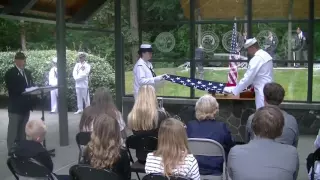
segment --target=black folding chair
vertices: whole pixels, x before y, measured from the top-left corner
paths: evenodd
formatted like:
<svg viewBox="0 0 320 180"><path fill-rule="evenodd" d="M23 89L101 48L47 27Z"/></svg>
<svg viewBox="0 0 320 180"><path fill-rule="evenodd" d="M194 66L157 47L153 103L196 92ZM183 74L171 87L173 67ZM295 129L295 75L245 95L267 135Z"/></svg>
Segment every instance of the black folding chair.
<svg viewBox="0 0 320 180"><path fill-rule="evenodd" d="M314 180L314 176L315 172L314 170L315 166L315 162L318 161L320 161L320 148L319 148L313 153L312 164L311 179L312 180Z"/></svg>
<svg viewBox="0 0 320 180"><path fill-rule="evenodd" d="M69 175L71 176L72 180L121 180L121 178L115 173L111 171L103 169L96 169L91 167L87 165L73 165L69 170Z"/></svg>
<svg viewBox="0 0 320 180"><path fill-rule="evenodd" d="M186 177L180 176L171 176L167 177L161 174L149 174L145 176L144 177L142 180L191 180L191 179Z"/></svg>
<svg viewBox="0 0 320 180"><path fill-rule="evenodd" d="M136 173L139 180L140 180L139 174L137 173L145 173L145 164L146 158L148 153L152 152L157 149L157 145L158 141L157 138L150 136L132 135L128 137L126 141L126 147L128 148L128 152L130 157L130 161L132 162L131 168L131 172L135 172ZM130 152L130 149L135 149L136 151L136 155L138 160L135 163Z"/></svg>
<svg viewBox="0 0 320 180"><path fill-rule="evenodd" d="M79 150L78 164L79 163L80 163L83 152L83 148L80 146L86 146L89 142L91 138L91 132L79 132L76 136L76 140Z"/></svg>
<svg viewBox="0 0 320 180"><path fill-rule="evenodd" d="M27 177L32 178L45 178L50 180L54 180L53 176L54 176L50 171L49 169L48 169L43 165L34 159L33 158L25 159L21 159L17 157L10 157L7 161L7 165L9 169L16 179L19 180L19 176Z"/></svg>

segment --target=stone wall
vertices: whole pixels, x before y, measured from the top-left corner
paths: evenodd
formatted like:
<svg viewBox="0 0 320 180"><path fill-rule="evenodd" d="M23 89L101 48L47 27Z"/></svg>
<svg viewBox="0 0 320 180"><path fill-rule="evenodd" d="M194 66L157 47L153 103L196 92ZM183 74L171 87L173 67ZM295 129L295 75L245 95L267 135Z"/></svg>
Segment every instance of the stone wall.
<svg viewBox="0 0 320 180"><path fill-rule="evenodd" d="M255 106L254 101L246 100L243 101L239 100L234 100L218 99L219 105L219 113L215 120L226 122L235 140L239 142L245 142L245 127L248 117L255 112ZM317 134L320 127L320 104L293 103L283 103L281 106L282 109L286 111L290 114L294 116L297 120L299 127L300 134ZM164 98L164 108L171 114L180 116L183 121L187 122L195 119L194 112L194 104L196 103L196 99L188 99L168 98ZM127 97L123 97L123 113L125 121L133 105L133 98Z"/></svg>

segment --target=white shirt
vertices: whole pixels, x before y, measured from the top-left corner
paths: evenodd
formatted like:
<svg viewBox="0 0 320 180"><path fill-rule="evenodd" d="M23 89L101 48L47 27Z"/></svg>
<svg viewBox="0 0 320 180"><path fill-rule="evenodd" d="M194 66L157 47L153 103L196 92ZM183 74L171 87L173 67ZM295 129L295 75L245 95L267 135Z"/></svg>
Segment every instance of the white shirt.
<svg viewBox="0 0 320 180"><path fill-rule="evenodd" d="M75 80L75 84L76 88L88 88L88 82L89 78L88 78L91 68L91 66L86 62L80 63L80 62L76 64L73 70L73 77Z"/></svg>
<svg viewBox="0 0 320 180"><path fill-rule="evenodd" d="M194 156L192 154L188 154L185 158L184 162L174 169L172 170L173 174L190 178L193 180L200 180L200 177L198 163ZM154 156L154 154L152 153L148 153L145 166L145 170L147 174L154 174L158 173L162 174L164 173L164 169L162 161L162 157Z"/></svg>
<svg viewBox="0 0 320 180"><path fill-rule="evenodd" d="M134 97L136 97L138 93L139 89L142 85L151 85L155 87L155 84L159 82L162 79L161 76L153 77L152 70L153 72L153 67L151 63L140 58L136 63L133 70L134 76L134 85L133 83L134 89Z"/></svg>
<svg viewBox="0 0 320 180"><path fill-rule="evenodd" d="M256 107L257 109L264 106L264 100L263 89L265 84L273 81L273 65L272 58L268 53L263 50L259 49L255 54L254 57L250 60L248 69L247 70L243 77L232 91L234 95L238 96L242 91L252 84L254 86L255 96Z"/></svg>
<svg viewBox="0 0 320 180"><path fill-rule="evenodd" d="M49 72L49 85L52 86L57 86L58 84L57 73L57 69L56 67L52 67Z"/></svg>

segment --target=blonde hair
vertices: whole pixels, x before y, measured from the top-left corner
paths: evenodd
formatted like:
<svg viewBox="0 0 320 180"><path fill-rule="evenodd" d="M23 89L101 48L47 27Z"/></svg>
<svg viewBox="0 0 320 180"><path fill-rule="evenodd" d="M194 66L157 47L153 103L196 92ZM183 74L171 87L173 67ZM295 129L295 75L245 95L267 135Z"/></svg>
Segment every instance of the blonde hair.
<svg viewBox="0 0 320 180"><path fill-rule="evenodd" d="M150 85L144 85L140 87L140 88L134 104L133 108L129 114L128 117L128 125L131 129L136 131L143 130L151 130L156 128L158 124L158 112L159 106L158 108L157 98L154 87Z"/></svg>
<svg viewBox="0 0 320 180"><path fill-rule="evenodd" d="M216 98L211 95L205 95L201 97L200 97L196 103L195 108L196 113L196 117L198 120L213 119L214 119L216 114L218 113L219 109L219 105L216 99Z"/></svg>
<svg viewBox="0 0 320 180"><path fill-rule="evenodd" d="M29 121L28 121L25 128L26 138L27 140L31 140L39 142L42 142L45 138L45 137L47 130L46 126L42 120L31 120Z"/></svg>
<svg viewBox="0 0 320 180"><path fill-rule="evenodd" d="M88 145L88 149L87 149L90 161L91 166L98 169L111 168L114 164L120 157L121 140L120 135L120 130L118 122L115 118L110 116L106 114L101 114L94 120L93 127L93 131L91 135L91 139Z"/></svg>
<svg viewBox="0 0 320 180"><path fill-rule="evenodd" d="M164 166L164 173L167 177L168 176L172 175L172 170L174 169L178 167L176 166L183 164L186 156L190 153L188 146L186 128L185 130L184 124L180 121L176 119L172 118L168 118L162 122L159 129L158 138L158 144L157 149L154 153L154 155L162 158L163 168Z"/></svg>

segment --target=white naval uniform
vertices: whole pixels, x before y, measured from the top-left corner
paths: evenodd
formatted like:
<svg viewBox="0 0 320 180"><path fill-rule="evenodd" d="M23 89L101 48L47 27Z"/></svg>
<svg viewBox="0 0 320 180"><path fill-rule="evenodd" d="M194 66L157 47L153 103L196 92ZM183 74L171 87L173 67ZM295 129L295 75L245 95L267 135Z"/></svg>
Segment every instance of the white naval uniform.
<svg viewBox="0 0 320 180"><path fill-rule="evenodd" d="M259 108L264 106L264 98L263 89L266 83L274 82L273 81L273 66L272 57L265 51L260 49L255 53L254 57L250 60L248 69L247 70L243 77L237 85L232 91L234 95L238 96L242 91L252 84L254 88L255 93L255 97L256 109L260 109Z"/></svg>
<svg viewBox="0 0 320 180"><path fill-rule="evenodd" d="M90 104L90 98L88 88L89 75L91 68L91 66L86 62L80 63L80 62L76 64L73 70L73 77L75 80L75 84L77 99L77 103L78 111L83 111L83 99L85 103L85 107L88 107Z"/></svg>
<svg viewBox="0 0 320 180"><path fill-rule="evenodd" d="M151 73L153 72L153 67L151 63L140 58L136 63L133 70L134 76L134 97L136 97L138 93L139 89L142 85L151 85L155 87L155 84L161 81L162 77L163 76L156 76L155 78L155 74Z"/></svg>
<svg viewBox="0 0 320 180"><path fill-rule="evenodd" d="M52 67L49 72L49 85L52 86L56 86L58 85L57 72L57 67ZM58 93L58 89L55 89L50 91L51 97L51 112L57 112L57 103Z"/></svg>

